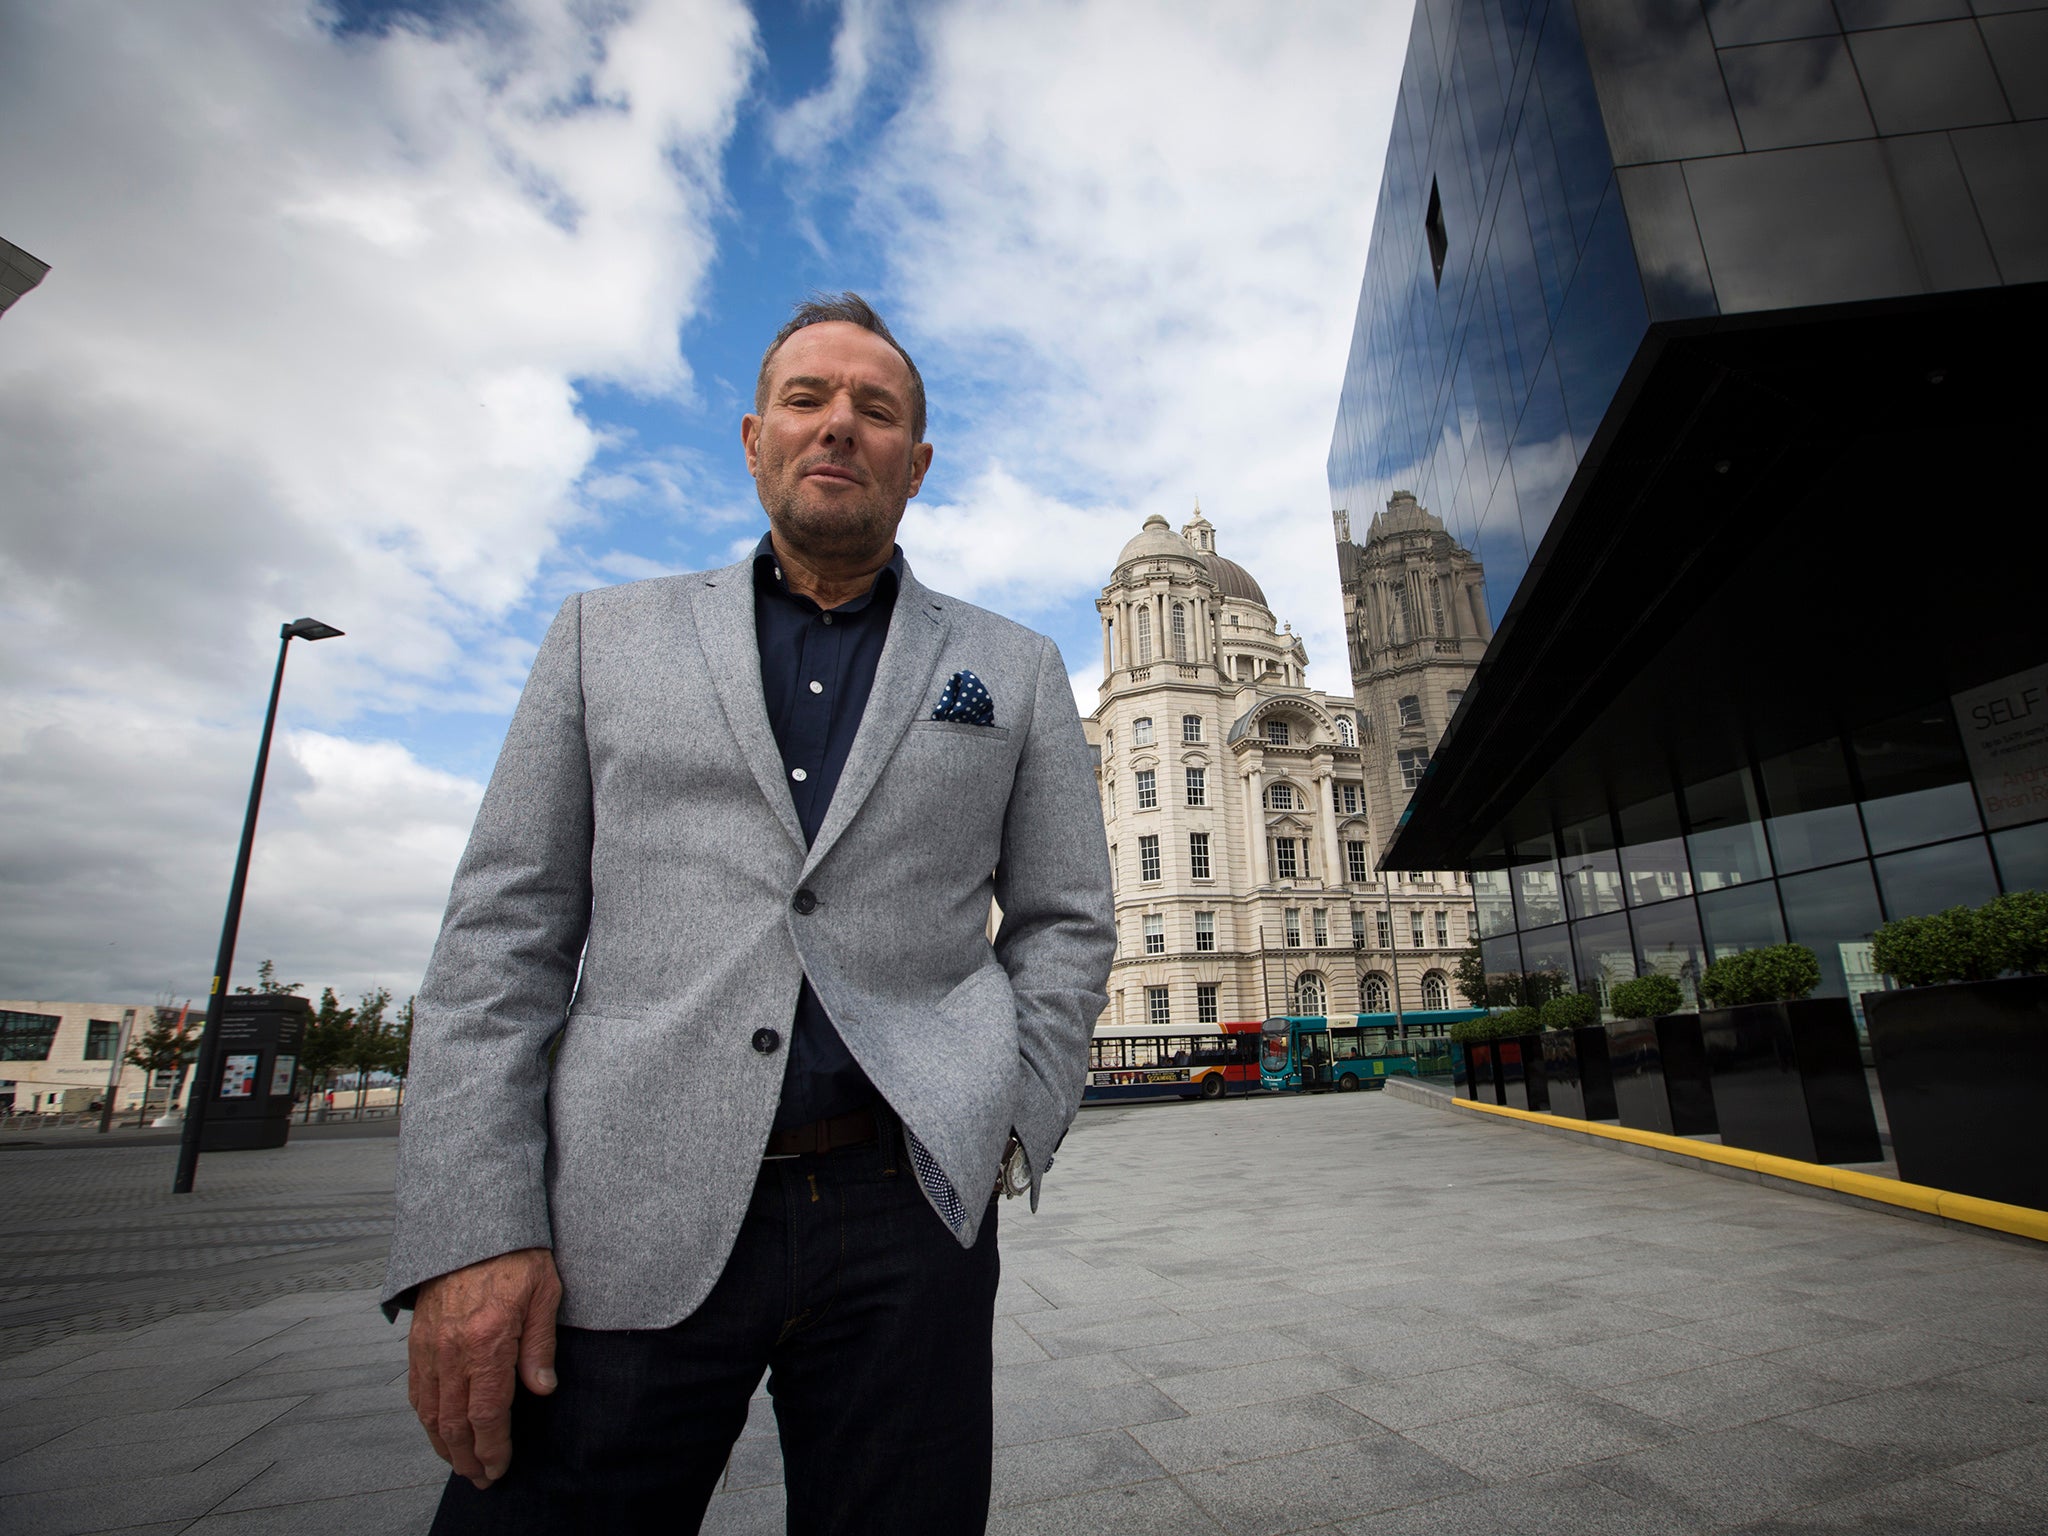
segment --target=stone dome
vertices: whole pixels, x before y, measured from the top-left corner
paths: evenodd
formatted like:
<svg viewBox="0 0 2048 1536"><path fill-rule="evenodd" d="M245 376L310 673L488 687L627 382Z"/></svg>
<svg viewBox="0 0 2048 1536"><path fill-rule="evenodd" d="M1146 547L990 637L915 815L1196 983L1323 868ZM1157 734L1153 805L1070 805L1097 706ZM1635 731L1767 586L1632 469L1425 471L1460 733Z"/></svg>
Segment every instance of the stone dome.
<svg viewBox="0 0 2048 1536"><path fill-rule="evenodd" d="M1222 597L1252 602L1264 608L1269 606L1262 590L1257 582L1243 567L1228 559L1211 552L1201 556Z"/></svg>
<svg viewBox="0 0 2048 1536"><path fill-rule="evenodd" d="M1157 513L1147 518L1140 532L1124 546L1117 560L1118 568L1140 559L1176 558L1184 560L1201 560L1200 553L1192 549L1182 537L1174 533L1166 519Z"/></svg>

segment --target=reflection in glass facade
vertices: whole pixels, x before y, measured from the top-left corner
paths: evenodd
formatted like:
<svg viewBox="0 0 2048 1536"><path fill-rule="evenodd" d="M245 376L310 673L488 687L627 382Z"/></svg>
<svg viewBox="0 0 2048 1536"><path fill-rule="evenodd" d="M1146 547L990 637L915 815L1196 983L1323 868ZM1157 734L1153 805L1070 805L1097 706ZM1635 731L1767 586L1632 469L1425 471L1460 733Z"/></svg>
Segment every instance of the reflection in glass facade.
<svg viewBox="0 0 2048 1536"><path fill-rule="evenodd" d="M1413 27L1329 469L1334 506L1367 516L1385 507L1396 490L1410 490L1485 567L1490 613L1505 611L1647 327L1648 315L1584 48L1568 0L1519 4L1469 2L1420 8Z"/></svg>
<svg viewBox="0 0 2048 1536"><path fill-rule="evenodd" d="M1994 766L1968 701L2048 682L2037 573L2048 564L2048 521L2038 518L2038 425L2048 401L2030 338L2048 326L2048 92L2040 84L2048 0L1947 4L1605 0L1423 0L1417 5L1328 465L1333 508L1367 516L1409 490L1484 564L1496 635L1382 859L1392 868L1471 868L1486 970L1495 977L1556 976L1603 997L1618 980L1661 971L1689 997L1714 957L1790 939L1817 951L1826 996L1875 990L1869 938L1880 921L2048 884L2048 739Z"/></svg>
<svg viewBox="0 0 2048 1536"><path fill-rule="evenodd" d="M1869 962L1872 931L1889 918L1982 903L2005 889L2039 889L2048 875L2048 820L1987 836L1956 724L1931 710L1915 716L1915 794L1938 809L1906 819L1894 794L1897 754L1875 759L1840 738L1688 783L1681 771L1669 792L1631 803L1615 802L1602 820L1613 851L1567 855L1560 871L1540 834L1526 862L1521 847L1495 851L1501 867L1474 871L1475 888L1497 893L1478 907L1489 972L1503 980L1519 973L1556 972L1572 987L1606 996L1616 982L1659 971L1676 979L1689 1008L1698 1006L1696 983L1706 964L1722 955L1794 940L1815 949L1824 976L1818 994L1855 998L1884 984ZM1878 854L1873 822L1923 833L1918 845ZM1561 836L1566 846L1596 844L1603 839L1583 820ZM1629 830L1660 832L1676 817L1678 835L1630 843ZM1560 888L1583 893L1562 904L1550 895ZM1774 876L1769 849L1785 851ZM1827 816L1825 835L1814 834L1816 816ZM1795 808L1776 815L1780 794ZM1812 805L1823 792L1839 804ZM1556 921L1565 904L1573 917Z"/></svg>

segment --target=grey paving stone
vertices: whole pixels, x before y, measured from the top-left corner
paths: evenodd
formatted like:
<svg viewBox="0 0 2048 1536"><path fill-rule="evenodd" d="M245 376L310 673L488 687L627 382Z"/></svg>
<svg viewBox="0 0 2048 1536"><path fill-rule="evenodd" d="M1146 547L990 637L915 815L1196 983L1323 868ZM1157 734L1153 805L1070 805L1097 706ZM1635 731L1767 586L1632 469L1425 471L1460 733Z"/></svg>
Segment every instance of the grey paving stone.
<svg viewBox="0 0 2048 1536"><path fill-rule="evenodd" d="M1561 1389L1557 1381L1529 1372L1514 1364L1468 1366L1388 1380L1371 1381L1331 1394L1336 1399L1390 1429L1400 1430L1575 1394Z"/></svg>
<svg viewBox="0 0 2048 1536"><path fill-rule="evenodd" d="M410 1411L379 1416L342 1419L268 1429L236 1448L235 1456L261 1457L271 1464L218 1505L221 1512L300 1503L310 1500L430 1484L440 1486L449 1470L436 1456Z"/></svg>
<svg viewBox="0 0 2048 1536"><path fill-rule="evenodd" d="M1220 1525L1237 1536L1274 1536L1397 1508L1469 1489L1474 1483L1468 1475L1398 1435L1381 1434L1374 1437L1180 1476L1179 1483Z"/></svg>
<svg viewBox="0 0 2048 1536"><path fill-rule="evenodd" d="M734 1444L721 1485L722 1489L735 1491L767 1486L781 1487L783 1479L783 1463L779 1441L775 1436L752 1436L742 1438Z"/></svg>
<svg viewBox="0 0 2048 1536"><path fill-rule="evenodd" d="M996 1401L994 1411L994 1442L999 1447L1054 1439L1101 1430L1129 1427L1182 1416L1185 1410L1148 1383L1133 1383L1087 1392L1036 1395Z"/></svg>
<svg viewBox="0 0 2048 1536"><path fill-rule="evenodd" d="M1919 1477L1887 1485L1743 1527L1740 1536L1930 1536L1965 1533L1969 1536L2039 1536L2043 1528L2041 1512L1938 1477Z"/></svg>
<svg viewBox="0 0 2048 1536"><path fill-rule="evenodd" d="M1649 1506L1674 1505L1703 1527L1744 1524L1851 1495L1897 1477L1905 1470L1778 1420L1668 1442L1652 1450L1590 1464L1579 1469L1588 1477Z"/></svg>
<svg viewBox="0 0 2048 1536"><path fill-rule="evenodd" d="M1856 1395L1864 1389L1845 1382L1831 1381L1778 1363L1771 1357L1744 1357L1699 1369L1597 1388L1595 1395L1658 1418L1687 1431L1710 1432L1776 1417Z"/></svg>
<svg viewBox="0 0 2048 1536"><path fill-rule="evenodd" d="M1133 1427L1129 1432L1167 1471L1179 1474L1326 1445L1376 1436L1384 1432L1381 1426L1328 1395L1314 1395L1260 1403Z"/></svg>
<svg viewBox="0 0 2048 1536"><path fill-rule="evenodd" d="M1321 1352L1317 1346L1302 1341L1281 1330L1254 1329L1209 1333L1196 1339L1119 1351L1119 1358L1143 1377L1156 1380L1203 1371Z"/></svg>
<svg viewBox="0 0 2048 1536"><path fill-rule="evenodd" d="M2035 1402L2048 1401L2048 1353L2031 1353L1951 1372L1940 1379Z"/></svg>
<svg viewBox="0 0 2048 1536"><path fill-rule="evenodd" d="M995 1509L987 1526L988 1536L1163 1536L1221 1536L1222 1530L1174 1481L1162 1480Z"/></svg>
<svg viewBox="0 0 2048 1536"><path fill-rule="evenodd" d="M1149 1315L1072 1329L1040 1328L1030 1335L1045 1353L1054 1358L1093 1353L1117 1352L1146 1345L1209 1339L1215 1333L1212 1327L1166 1310Z"/></svg>
<svg viewBox="0 0 2048 1536"><path fill-rule="evenodd" d="M995 1380L995 1396L998 1401L1072 1393L1126 1384L1139 1380L1137 1372L1114 1354L1082 1354L1060 1359L1047 1359L1006 1368Z"/></svg>
<svg viewBox="0 0 2048 1536"><path fill-rule="evenodd" d="M1014 1318L998 1316L992 1331L992 1345L995 1365L999 1368L1005 1366L1040 1362L1050 1358L1048 1352L1017 1324Z"/></svg>
<svg viewBox="0 0 2048 1536"><path fill-rule="evenodd" d="M1343 1388L1362 1379L1360 1371L1329 1357L1302 1355L1164 1378L1157 1384L1164 1393L1193 1414Z"/></svg>
<svg viewBox="0 0 2048 1536"><path fill-rule="evenodd" d="M309 1396L328 1391L360 1387L392 1387L399 1401L404 1401L405 1366L383 1361L353 1366L335 1366L317 1369L239 1374L191 1401L210 1404L287 1396Z"/></svg>
<svg viewBox="0 0 2048 1536"><path fill-rule="evenodd" d="M1478 1493L1445 1497L1339 1523L1338 1530L1345 1536L1516 1536L1515 1529L1491 1513Z"/></svg>
<svg viewBox="0 0 2048 1536"><path fill-rule="evenodd" d="M1901 1386L2014 1355L2018 1351L1946 1337L1916 1328L1889 1328L1773 1352L1767 1358L1778 1364L1808 1371L1825 1379L1843 1381L1867 1388Z"/></svg>
<svg viewBox="0 0 2048 1536"><path fill-rule="evenodd" d="M70 1430L51 1443L52 1450L97 1449L129 1446L174 1436L205 1437L222 1450L287 1413L304 1400L290 1397L223 1404L192 1404L180 1408L103 1416Z"/></svg>
<svg viewBox="0 0 2048 1536"><path fill-rule="evenodd" d="M139 1478L109 1477L87 1497L73 1488L0 1497L0 1528L13 1536L83 1536L87 1533L119 1530L134 1526L193 1519L210 1511L255 1474L248 1465L225 1465L218 1462L185 1475Z"/></svg>
<svg viewBox="0 0 2048 1536"><path fill-rule="evenodd" d="M1422 1426L1405 1431L1406 1436L1429 1451L1487 1481L1504 1482L1637 1450L1669 1439L1674 1431L1661 1421L1605 1401L1584 1397L1549 1401Z"/></svg>
<svg viewBox="0 0 2048 1536"><path fill-rule="evenodd" d="M1632 1497L1591 1479L1581 1470L1567 1469L1509 1483L1474 1495L1472 1500L1524 1536L1690 1536L1701 1528L1677 1503L1641 1489Z"/></svg>
<svg viewBox="0 0 2048 1536"><path fill-rule="evenodd" d="M1951 1467L1942 1475L1951 1480L2023 1504L2048 1514L2048 1443L2038 1442ZM2044 1529L2048 1529L2048 1520L2043 1520Z"/></svg>
<svg viewBox="0 0 2048 1536"><path fill-rule="evenodd" d="M1159 1479L1165 1470L1128 1431L1114 1430L1000 1448L993 1463L992 1503L997 1506L1025 1504Z"/></svg>
<svg viewBox="0 0 2048 1536"><path fill-rule="evenodd" d="M427 1529L440 1499L443 1481L332 1498L318 1498L290 1504L211 1514L184 1528L185 1536L398 1536Z"/></svg>
<svg viewBox="0 0 2048 1536"><path fill-rule="evenodd" d="M1521 1368L1580 1387L1595 1388L1665 1376L1726 1362L1736 1357L1707 1343L1671 1332L1651 1332L1523 1354L1517 1362Z"/></svg>
<svg viewBox="0 0 2048 1536"><path fill-rule="evenodd" d="M1944 1380L1933 1380L1848 1399L1787 1416L1785 1421L1834 1441L1930 1471L2048 1438L2048 1404L2033 1404Z"/></svg>
<svg viewBox="0 0 2048 1536"><path fill-rule="evenodd" d="M780 1484L774 1486L718 1495L710 1503L701 1530L702 1536L785 1536L785 1499Z"/></svg>
<svg viewBox="0 0 2048 1536"><path fill-rule="evenodd" d="M1879 1330L1878 1326L1866 1321L1844 1317L1809 1304L1802 1303L1732 1311L1700 1321L1670 1326L1668 1332L1734 1354L1764 1354L1823 1344L1831 1346L1838 1340Z"/></svg>

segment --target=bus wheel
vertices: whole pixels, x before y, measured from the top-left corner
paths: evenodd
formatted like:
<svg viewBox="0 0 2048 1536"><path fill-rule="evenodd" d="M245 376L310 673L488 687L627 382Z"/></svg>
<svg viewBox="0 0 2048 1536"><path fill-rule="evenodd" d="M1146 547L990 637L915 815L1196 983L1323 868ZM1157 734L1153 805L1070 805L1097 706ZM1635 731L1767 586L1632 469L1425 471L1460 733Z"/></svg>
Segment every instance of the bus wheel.
<svg viewBox="0 0 2048 1536"><path fill-rule="evenodd" d="M1339 1092L1349 1092L1356 1091L1359 1087L1359 1082L1356 1076L1348 1073L1339 1076L1336 1086Z"/></svg>
<svg viewBox="0 0 2048 1536"><path fill-rule="evenodd" d="M1221 1073L1212 1073L1201 1079L1200 1096L1205 1099L1217 1099L1223 1097L1225 1090L1225 1081Z"/></svg>

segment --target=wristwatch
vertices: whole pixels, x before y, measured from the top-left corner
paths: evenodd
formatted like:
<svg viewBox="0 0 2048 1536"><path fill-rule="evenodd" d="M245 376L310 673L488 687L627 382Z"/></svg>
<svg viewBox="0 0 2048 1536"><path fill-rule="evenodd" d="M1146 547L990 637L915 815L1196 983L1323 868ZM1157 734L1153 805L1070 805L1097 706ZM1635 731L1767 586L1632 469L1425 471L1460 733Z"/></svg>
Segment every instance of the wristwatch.
<svg viewBox="0 0 2048 1536"><path fill-rule="evenodd" d="M1022 1144L1012 1132L998 1174L996 1192L1005 1198L1013 1198L1029 1193L1031 1178L1030 1167Z"/></svg>

